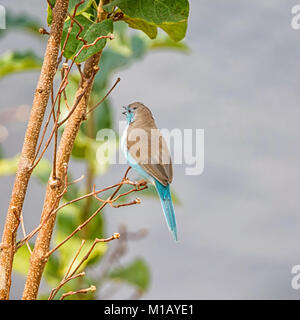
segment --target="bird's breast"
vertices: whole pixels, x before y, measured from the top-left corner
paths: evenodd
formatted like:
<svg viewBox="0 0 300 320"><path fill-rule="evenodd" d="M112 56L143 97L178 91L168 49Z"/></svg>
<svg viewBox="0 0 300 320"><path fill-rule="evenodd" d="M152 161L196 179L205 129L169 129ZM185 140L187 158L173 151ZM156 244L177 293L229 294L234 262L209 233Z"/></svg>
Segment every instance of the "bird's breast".
<svg viewBox="0 0 300 320"><path fill-rule="evenodd" d="M124 130L121 140L121 149L123 152L126 158L127 158L127 152L128 154L127 145L127 136L128 126L130 125L127 125Z"/></svg>

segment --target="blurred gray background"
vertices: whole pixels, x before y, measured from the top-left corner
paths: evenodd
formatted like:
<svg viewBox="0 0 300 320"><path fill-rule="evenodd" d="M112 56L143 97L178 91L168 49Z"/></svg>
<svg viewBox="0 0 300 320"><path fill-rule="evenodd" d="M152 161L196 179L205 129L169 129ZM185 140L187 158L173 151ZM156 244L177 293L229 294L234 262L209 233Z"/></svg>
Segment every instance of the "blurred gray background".
<svg viewBox="0 0 300 320"><path fill-rule="evenodd" d="M116 75L121 77L122 81L112 95L117 120L123 119L119 106L138 100L142 101L151 108L160 127L171 128L200 128L205 130L205 172L199 176L185 176L185 166L176 165L173 185L183 204L176 207L180 243L174 243L166 227L158 200L143 199L142 207L126 207L121 210L107 209L105 213L110 234L116 231L119 223L126 223L133 231L143 227L149 229L149 235L143 240L131 244L128 257L143 256L151 267L151 287L144 299L299 299L300 292L291 288L291 267L300 263L300 199L299 195L300 173L299 167L300 155L299 103L300 99L300 32L291 28L291 8L298 2L287 0L253 0L248 2L235 0L220 1L204 0L191 0L191 11L186 41L193 51L188 55L166 52L153 52L143 60ZM0 110L21 105L31 105L38 74L34 72L4 78L1 82ZM38 223L45 190L33 179L30 183L24 208L24 218L28 231ZM23 49L30 48L39 53L45 51L39 40L24 33L10 32L0 40L0 54L10 49ZM0 0L0 4L16 12L30 12L44 21L46 13L46 1L31 0L23 1ZM21 150L26 123L7 124L9 134L3 145L6 156L12 156ZM1 207L0 220L1 234L13 182L12 177L0 177L0 197ZM98 187L116 182L124 171L125 166L112 166L108 173L97 182ZM12 290L12 298L20 298L25 280L15 275ZM78 166L77 177L83 173Z"/></svg>

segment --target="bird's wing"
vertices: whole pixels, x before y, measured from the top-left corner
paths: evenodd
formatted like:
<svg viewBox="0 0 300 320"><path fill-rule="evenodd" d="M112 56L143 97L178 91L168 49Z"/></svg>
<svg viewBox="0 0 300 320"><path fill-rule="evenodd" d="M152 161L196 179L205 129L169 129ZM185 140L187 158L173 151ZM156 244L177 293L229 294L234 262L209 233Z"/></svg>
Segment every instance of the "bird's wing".
<svg viewBox="0 0 300 320"><path fill-rule="evenodd" d="M142 130L136 126L129 126L128 130L127 141L127 147L130 154L145 171L150 175L156 179L165 186L172 182L173 176L173 172L171 159L169 151L166 143L163 137L160 132L154 124L146 126L144 125ZM132 129L137 129L135 131Z"/></svg>

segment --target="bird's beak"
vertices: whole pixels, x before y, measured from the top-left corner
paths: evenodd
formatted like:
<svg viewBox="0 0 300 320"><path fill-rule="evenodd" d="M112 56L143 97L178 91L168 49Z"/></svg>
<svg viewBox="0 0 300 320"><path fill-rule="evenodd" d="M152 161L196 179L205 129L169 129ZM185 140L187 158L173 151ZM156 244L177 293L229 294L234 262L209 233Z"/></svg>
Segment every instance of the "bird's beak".
<svg viewBox="0 0 300 320"><path fill-rule="evenodd" d="M127 111L127 108L129 107L126 106L121 107L125 109L124 113L123 111L122 114L126 115Z"/></svg>

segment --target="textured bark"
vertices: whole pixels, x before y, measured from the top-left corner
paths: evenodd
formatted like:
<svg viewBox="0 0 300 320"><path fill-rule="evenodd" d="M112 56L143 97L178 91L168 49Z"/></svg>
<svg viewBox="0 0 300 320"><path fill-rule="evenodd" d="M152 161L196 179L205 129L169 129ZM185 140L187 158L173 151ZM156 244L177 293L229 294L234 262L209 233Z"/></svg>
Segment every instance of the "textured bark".
<svg viewBox="0 0 300 320"><path fill-rule="evenodd" d="M35 93L31 113L26 132L17 172L10 201L1 244L0 250L0 299L4 300L9 298L9 294L11 282L11 275L13 259L15 251L16 233L19 225L21 213L29 179L31 175L30 167L35 155L36 147L49 98L54 76L56 72L56 67L62 33L64 22L67 14L68 0L57 0L56 5L53 11L53 20L38 84Z"/></svg>
<svg viewBox="0 0 300 320"><path fill-rule="evenodd" d="M52 210L57 208L59 204L59 196L64 188L65 165L67 165L69 161L76 136L79 130L81 123L85 116L87 110L88 102L92 86L93 86L93 81L89 81L89 79L93 74L98 66L102 52L99 52L86 61L83 73L84 77L77 91L74 101L86 90L86 91L70 118L68 120L65 128L57 151L56 172L57 177L61 183L54 185L50 178L48 183L41 220L48 216L51 211ZM52 215L39 231L33 252L31 256L29 270L27 277L23 294L23 300L33 300L37 298L40 283L47 259L47 254L49 251L50 243L55 223L55 215ZM104 20L106 16L105 12L100 8L104 2L100 1L98 16L99 21Z"/></svg>

